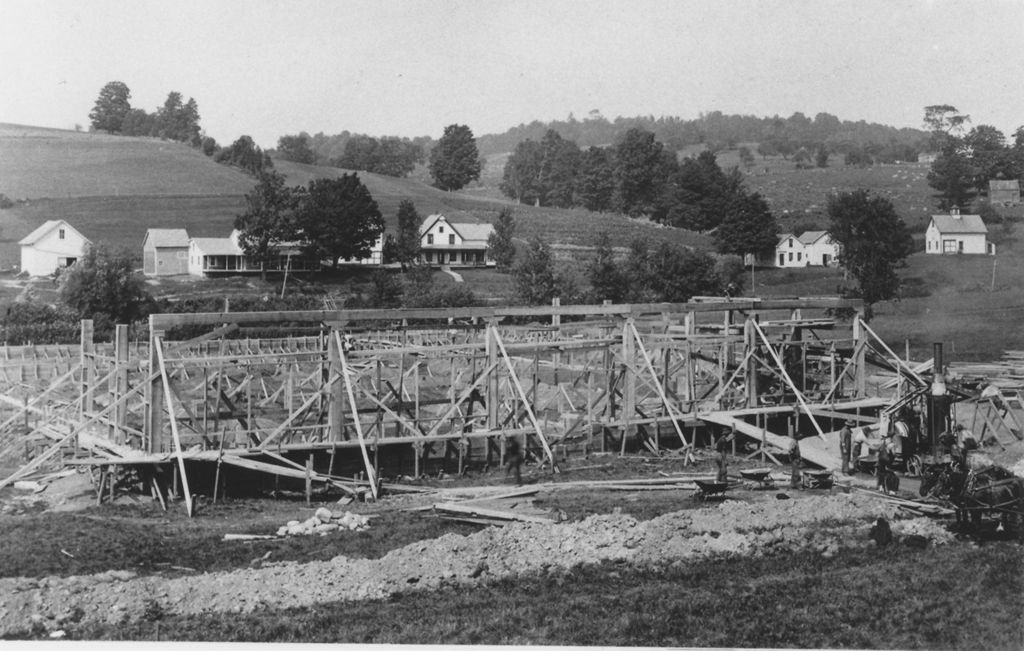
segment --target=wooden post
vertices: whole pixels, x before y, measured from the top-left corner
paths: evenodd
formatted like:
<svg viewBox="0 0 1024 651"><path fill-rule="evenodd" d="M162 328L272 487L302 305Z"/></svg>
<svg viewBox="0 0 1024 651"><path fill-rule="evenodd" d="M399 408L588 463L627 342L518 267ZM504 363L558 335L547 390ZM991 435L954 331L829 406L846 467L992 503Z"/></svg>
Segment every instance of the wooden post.
<svg viewBox="0 0 1024 651"><path fill-rule="evenodd" d="M93 320L84 318L81 322L80 352L82 369L80 394L82 398L80 406L80 419L84 420L94 411L95 399L95 391L91 392L95 378L95 356Z"/></svg>
<svg viewBox="0 0 1024 651"><path fill-rule="evenodd" d="M624 322L622 334L623 378L622 431L623 435L619 454L625 454L626 440L636 434L636 426L630 423L635 419L636 407L636 375L632 369L635 365L635 343L631 330L633 323L633 319L629 318Z"/></svg>
<svg viewBox="0 0 1024 651"><path fill-rule="evenodd" d="M492 319L488 324L486 330L486 351L488 368L490 368L489 375L486 381L487 425L488 431L495 431L499 428L498 415L498 405L500 400L498 366L497 368L499 353L495 338L496 334L497 322ZM417 388L417 401L418 399L418 386ZM417 417L418 415L418 404L417 406Z"/></svg>
<svg viewBox="0 0 1024 651"><path fill-rule="evenodd" d="M747 408L755 408L758 404L757 377L757 362L750 353L756 346L756 335L753 327L752 316L748 316L744 323L744 355L747 360L745 372L745 381L747 397Z"/></svg>
<svg viewBox="0 0 1024 651"><path fill-rule="evenodd" d="M339 381L332 386L328 400L328 427L330 440L337 441L342 440L344 389L343 382ZM328 339L328 380L341 372L340 353L338 342L341 336L333 336L337 332L332 329L332 335Z"/></svg>
<svg viewBox="0 0 1024 651"><path fill-rule="evenodd" d="M863 398L866 394L866 388L865 347L858 345L867 337L861 322L864 315L864 308L858 308L853 321L853 336L854 350L858 351L854 361L855 367L855 394L857 398Z"/></svg>
<svg viewBox="0 0 1024 651"><path fill-rule="evenodd" d="M305 486L306 502L307 506L311 505L312 489L313 454L312 453L306 458L305 471Z"/></svg>
<svg viewBox="0 0 1024 651"><path fill-rule="evenodd" d="M115 329L115 368L113 401L118 402L128 389L129 338L128 325L118 324ZM116 441L121 444L125 444L127 440L127 406L122 400L115 409L114 419L117 430Z"/></svg>
<svg viewBox="0 0 1024 651"><path fill-rule="evenodd" d="M158 453L163 451L163 441L164 395L161 377L154 373L159 367L155 342L163 337L163 331L155 330L150 326L149 365L150 373L154 375L152 381L148 383L145 392L145 412L146 416L144 433L146 438L147 451L151 453Z"/></svg>

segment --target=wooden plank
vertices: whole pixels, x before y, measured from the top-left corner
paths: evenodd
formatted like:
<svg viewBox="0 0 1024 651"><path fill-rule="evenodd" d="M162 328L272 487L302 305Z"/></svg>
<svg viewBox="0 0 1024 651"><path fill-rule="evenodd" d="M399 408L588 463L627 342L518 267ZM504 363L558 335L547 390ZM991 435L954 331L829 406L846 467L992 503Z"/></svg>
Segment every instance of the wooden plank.
<svg viewBox="0 0 1024 651"><path fill-rule="evenodd" d="M554 520L544 517L517 513L510 511L483 507L472 504L446 502L434 504L434 509L441 512L495 519L548 524L554 524Z"/></svg>

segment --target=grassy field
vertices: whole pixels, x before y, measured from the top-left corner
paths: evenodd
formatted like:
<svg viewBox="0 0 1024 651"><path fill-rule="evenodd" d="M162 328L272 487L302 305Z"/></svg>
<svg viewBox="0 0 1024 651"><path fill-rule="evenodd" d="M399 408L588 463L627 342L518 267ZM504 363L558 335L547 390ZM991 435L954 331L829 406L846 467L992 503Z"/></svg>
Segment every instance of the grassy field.
<svg viewBox="0 0 1024 651"><path fill-rule="evenodd" d="M217 164L197 150L182 144L150 138L123 137L0 124L0 191L13 199L23 199L144 195L187 195L242 194L251 186L251 180L238 170Z"/></svg>

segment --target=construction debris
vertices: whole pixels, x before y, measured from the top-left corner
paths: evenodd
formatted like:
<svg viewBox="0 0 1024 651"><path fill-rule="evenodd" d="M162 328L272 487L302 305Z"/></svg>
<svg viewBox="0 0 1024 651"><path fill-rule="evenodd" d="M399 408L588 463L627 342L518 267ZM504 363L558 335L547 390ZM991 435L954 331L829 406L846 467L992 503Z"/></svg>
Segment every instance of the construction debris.
<svg viewBox="0 0 1024 651"><path fill-rule="evenodd" d="M369 528L369 517L347 511L341 516L336 516L326 508L319 508L315 515L303 521L295 520L290 521L278 529L276 535L280 537L287 536L304 536L316 534L324 536L336 531L363 531Z"/></svg>

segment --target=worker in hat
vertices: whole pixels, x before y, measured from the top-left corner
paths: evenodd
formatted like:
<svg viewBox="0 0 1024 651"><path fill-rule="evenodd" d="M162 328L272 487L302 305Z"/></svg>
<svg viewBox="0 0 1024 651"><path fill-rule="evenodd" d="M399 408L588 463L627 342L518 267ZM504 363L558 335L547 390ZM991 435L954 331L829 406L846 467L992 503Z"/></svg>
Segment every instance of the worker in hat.
<svg viewBox="0 0 1024 651"><path fill-rule="evenodd" d="M791 466L791 488L802 488L802 477L801 473L802 461L798 438L798 434L795 428L792 432L792 437L789 448L789 454Z"/></svg>
<svg viewBox="0 0 1024 651"><path fill-rule="evenodd" d="M732 442L735 437L735 432L733 428L729 428L729 430L721 435L718 440L716 446L718 454L717 462L718 470L716 477L716 481L720 483L727 483L727 455L731 448Z"/></svg>
<svg viewBox="0 0 1024 651"><path fill-rule="evenodd" d="M842 473L847 475L851 474L850 465L852 449L852 428L856 423L851 420L846 420L844 426L840 432L840 450L842 465Z"/></svg>

